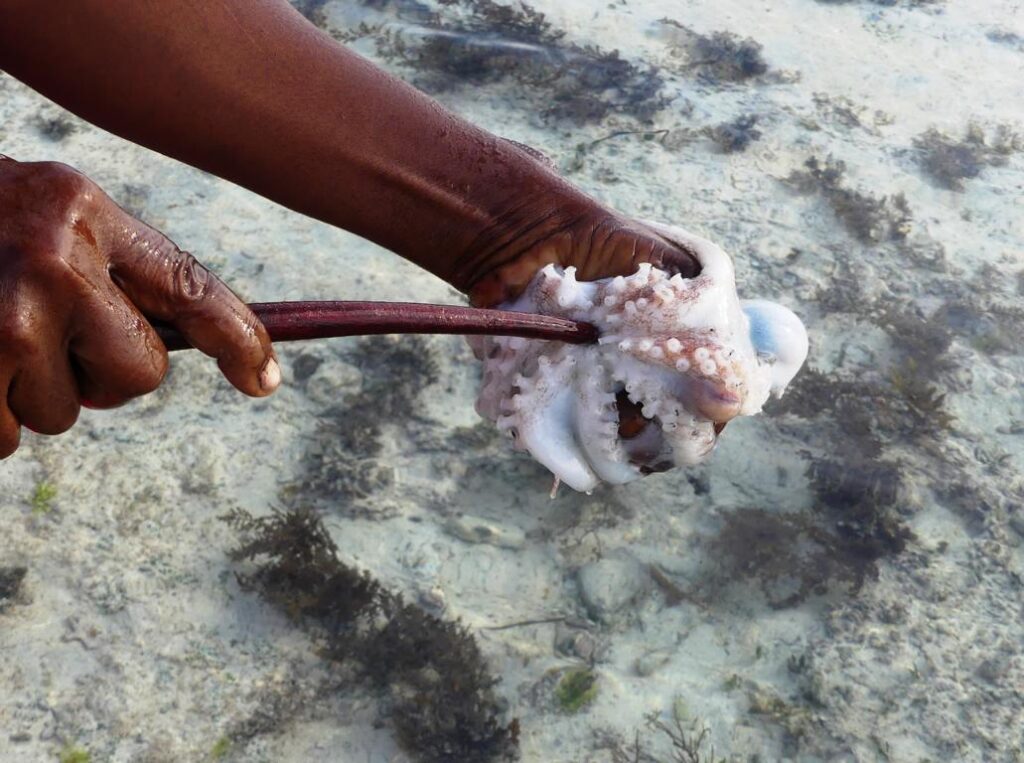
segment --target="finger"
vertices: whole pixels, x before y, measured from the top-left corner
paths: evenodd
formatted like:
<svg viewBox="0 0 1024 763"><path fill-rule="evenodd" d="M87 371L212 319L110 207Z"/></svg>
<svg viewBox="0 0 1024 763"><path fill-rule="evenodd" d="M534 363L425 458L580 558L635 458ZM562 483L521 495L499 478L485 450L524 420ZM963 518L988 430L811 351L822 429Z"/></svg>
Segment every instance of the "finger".
<svg viewBox="0 0 1024 763"><path fill-rule="evenodd" d="M571 248L571 238L566 234L560 234L502 265L476 282L469 291L470 303L478 307L492 307L515 298L524 291L537 272L548 264L565 265Z"/></svg>
<svg viewBox="0 0 1024 763"><path fill-rule="evenodd" d="M8 405L7 394L9 387L9 379L3 379L0 389L0 459L5 459L16 451L20 443L21 425L17 418L13 413Z"/></svg>
<svg viewBox="0 0 1024 763"><path fill-rule="evenodd" d="M168 366L167 352L153 328L124 295L111 284L109 292L100 302L76 316L68 349L77 372L79 392L84 405L93 408L111 408L153 391L159 386L166 374Z"/></svg>
<svg viewBox="0 0 1024 763"><path fill-rule="evenodd" d="M19 359L19 369L8 390L7 403L11 412L22 425L38 433L50 435L60 434L71 428L77 419L80 411L79 393L72 368L61 344L46 344L52 351L35 353Z"/></svg>
<svg viewBox="0 0 1024 763"><path fill-rule="evenodd" d="M133 235L113 251L111 258L111 275L130 300L147 316L169 322L176 327L193 346L217 360L222 373L239 390L252 396L264 396L274 391L280 383L280 370L267 332L255 314L220 280L188 253L182 251L160 233L129 218L134 228Z"/></svg>
<svg viewBox="0 0 1024 763"><path fill-rule="evenodd" d="M640 248L642 259L636 263L647 262L653 266L667 272L671 275L679 274L684 278L693 278L700 274L701 267L696 255L679 244L660 240L650 244L645 252L643 247Z"/></svg>
<svg viewBox="0 0 1024 763"><path fill-rule="evenodd" d="M643 262L649 262L654 266L674 274L678 273L685 278L693 278L700 274L702 268L697 249L697 237L683 230L660 223L645 220L639 222L651 232L649 248L639 250Z"/></svg>

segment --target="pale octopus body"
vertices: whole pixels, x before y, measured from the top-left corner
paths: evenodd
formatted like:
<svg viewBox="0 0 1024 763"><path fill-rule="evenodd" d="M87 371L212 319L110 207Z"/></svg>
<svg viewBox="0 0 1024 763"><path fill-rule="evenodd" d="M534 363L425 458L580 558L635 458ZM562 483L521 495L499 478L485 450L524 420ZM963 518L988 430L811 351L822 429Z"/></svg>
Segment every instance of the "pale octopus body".
<svg viewBox="0 0 1024 763"><path fill-rule="evenodd" d="M712 451L722 424L736 416L757 414L771 394L780 395L806 359L807 334L800 320L785 307L766 301L740 301L736 293L733 264L729 256L715 245L681 229L651 223L660 234L696 253L702 269L698 276L689 280L643 264L633 275L590 282L576 281L574 268L544 267L517 301L502 308L558 316L595 324L601 335L598 344L576 345L511 337L491 337L475 340L474 346L484 363L483 382L477 404L478 412L512 435L516 447L527 451L573 489L589 492L601 483L624 484L653 471L698 463ZM624 408L640 406L646 423L638 431L625 425Z"/></svg>

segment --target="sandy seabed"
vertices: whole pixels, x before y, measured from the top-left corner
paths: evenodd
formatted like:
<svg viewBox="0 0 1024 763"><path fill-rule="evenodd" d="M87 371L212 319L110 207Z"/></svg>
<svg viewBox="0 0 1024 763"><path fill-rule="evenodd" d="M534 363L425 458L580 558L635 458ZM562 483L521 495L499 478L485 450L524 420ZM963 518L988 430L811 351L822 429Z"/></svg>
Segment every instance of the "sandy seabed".
<svg viewBox="0 0 1024 763"><path fill-rule="evenodd" d="M531 762L681 760L651 718L703 739L693 761L1024 761L1024 358L1024 6L1014 0L539 1L505 14L489 0L352 2L306 0L299 6L316 24L489 129L543 150L576 182L624 212L683 225L719 243L735 257L741 294L781 300L805 317L813 344L807 372L766 415L732 424L709 465L587 495L548 497L549 475L493 437L472 410L479 369L460 338L345 340L279 347L287 384L270 400L250 401L234 393L205 358L179 353L163 389L116 412L84 412L75 430L57 439L31 436L0 471L0 619L0 760L183 761L399 761L424 759L396 742L384 694L360 682L339 682L303 627L236 581L235 534L219 517L238 507L258 515L303 504L319 508L343 559L437 615L460 619L479 640L507 716L519 718L521 758ZM0 77L0 150L18 159L55 159L79 167L125 206L192 251L251 301L345 298L459 302L451 288L386 252L89 126L7 77ZM567 707L559 683L584 669L596 690L579 708Z"/></svg>

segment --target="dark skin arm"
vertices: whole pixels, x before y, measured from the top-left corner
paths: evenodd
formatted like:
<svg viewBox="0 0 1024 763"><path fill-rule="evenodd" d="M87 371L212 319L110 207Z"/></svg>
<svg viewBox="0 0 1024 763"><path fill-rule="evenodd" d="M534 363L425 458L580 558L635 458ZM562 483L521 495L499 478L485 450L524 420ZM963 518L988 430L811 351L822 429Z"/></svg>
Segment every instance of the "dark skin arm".
<svg viewBox="0 0 1024 763"><path fill-rule="evenodd" d="M492 305L517 294L544 263L575 265L583 279L631 273L644 260L692 276L698 269L695 258L647 228L608 209L572 186L529 152L472 125L322 34L282 0L57 0L0 0L0 67L80 116L121 136L232 181L295 210L359 234L424 267L470 295L475 304ZM263 361L272 355L262 330L227 289L218 287L216 297L232 307L236 327L205 349L219 358L245 356L254 364L253 344L263 347ZM247 380L232 379L244 392L261 393L256 365ZM113 327L95 341L113 346L127 339ZM126 290L127 299L149 317L165 317L151 313ZM7 258L14 247L0 240Z"/></svg>

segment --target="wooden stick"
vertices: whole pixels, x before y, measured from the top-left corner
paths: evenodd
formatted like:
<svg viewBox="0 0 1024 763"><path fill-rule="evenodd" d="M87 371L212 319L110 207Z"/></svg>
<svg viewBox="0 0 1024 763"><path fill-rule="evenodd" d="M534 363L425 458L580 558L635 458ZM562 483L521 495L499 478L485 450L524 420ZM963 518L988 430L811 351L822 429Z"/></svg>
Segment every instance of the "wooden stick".
<svg viewBox="0 0 1024 763"><path fill-rule="evenodd" d="M254 303L250 306L266 327L274 342L362 335L404 333L512 336L583 344L596 342L598 330L591 324L537 314L456 306L413 303L340 301L307 302ZM170 325L156 324L157 331L169 351L190 349L191 345Z"/></svg>

